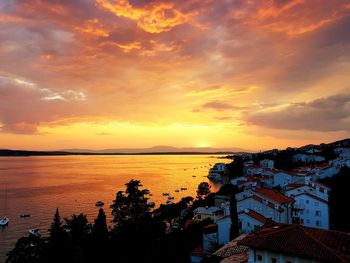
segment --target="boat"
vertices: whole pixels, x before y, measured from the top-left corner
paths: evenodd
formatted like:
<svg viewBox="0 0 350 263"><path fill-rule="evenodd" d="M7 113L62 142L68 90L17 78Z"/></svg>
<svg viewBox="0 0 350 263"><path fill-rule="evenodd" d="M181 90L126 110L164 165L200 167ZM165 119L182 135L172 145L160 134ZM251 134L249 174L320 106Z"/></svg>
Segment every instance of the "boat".
<svg viewBox="0 0 350 263"><path fill-rule="evenodd" d="M169 196L169 193L165 193L161 194L164 196Z"/></svg>
<svg viewBox="0 0 350 263"><path fill-rule="evenodd" d="M184 187L180 189L183 191L188 189Z"/></svg>
<svg viewBox="0 0 350 263"><path fill-rule="evenodd" d="M155 204L155 202L148 201L147 204L148 205L150 206L154 206Z"/></svg>
<svg viewBox="0 0 350 263"><path fill-rule="evenodd" d="M192 177L196 177L194 174Z"/></svg>
<svg viewBox="0 0 350 263"><path fill-rule="evenodd" d="M36 237L40 237L41 236L40 232L38 228L34 228L32 230L31 228L28 232L30 233L28 234Z"/></svg>
<svg viewBox="0 0 350 263"><path fill-rule="evenodd" d="M167 205L171 205L174 204L172 201L168 200L166 202Z"/></svg>
<svg viewBox="0 0 350 263"><path fill-rule="evenodd" d="M20 217L23 218L30 217L32 215L28 214L21 214Z"/></svg>
<svg viewBox="0 0 350 263"><path fill-rule="evenodd" d="M96 206L98 206L99 207L104 205L104 202L102 201L97 201L95 205Z"/></svg>
<svg viewBox="0 0 350 263"><path fill-rule="evenodd" d="M9 221L9 218L6 216L4 216L4 217L0 219L0 226L4 226L8 225Z"/></svg>
<svg viewBox="0 0 350 263"><path fill-rule="evenodd" d="M7 226L10 220L9 221L9 217L5 216L4 215L1 219L0 217L0 226L2 227ZM7 188L5 188L5 214L7 214Z"/></svg>
<svg viewBox="0 0 350 263"><path fill-rule="evenodd" d="M175 192L180 192L180 190L176 189Z"/></svg>
<svg viewBox="0 0 350 263"><path fill-rule="evenodd" d="M175 198L172 196L168 196L168 200L173 200Z"/></svg>

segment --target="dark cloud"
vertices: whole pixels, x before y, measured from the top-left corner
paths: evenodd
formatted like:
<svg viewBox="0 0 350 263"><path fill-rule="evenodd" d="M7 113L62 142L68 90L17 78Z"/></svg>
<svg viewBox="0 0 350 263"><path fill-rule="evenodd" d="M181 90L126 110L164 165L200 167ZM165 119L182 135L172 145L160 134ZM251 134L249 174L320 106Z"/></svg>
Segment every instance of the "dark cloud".
<svg viewBox="0 0 350 263"><path fill-rule="evenodd" d="M328 131L350 131L350 94L339 94L339 95L318 99L310 102L298 103L294 103L287 106L280 110L268 109L263 111L246 113L245 116L245 121L251 124L276 129L299 130Z"/></svg>

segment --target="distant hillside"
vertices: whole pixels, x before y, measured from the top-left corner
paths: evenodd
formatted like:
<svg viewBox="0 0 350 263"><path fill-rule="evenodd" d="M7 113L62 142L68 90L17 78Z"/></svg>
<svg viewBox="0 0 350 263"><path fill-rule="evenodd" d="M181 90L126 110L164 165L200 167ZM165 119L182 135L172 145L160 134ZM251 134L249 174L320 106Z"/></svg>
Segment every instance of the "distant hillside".
<svg viewBox="0 0 350 263"><path fill-rule="evenodd" d="M165 146L161 145L159 146L155 146L148 148L126 148L106 149L100 150L78 149L65 149L61 151L75 153L79 152L90 153L100 153L98 154L107 153L193 153L191 152L200 153L218 153L216 152L225 153L250 152L240 148L222 148L200 147L186 147L180 148L169 146Z"/></svg>
<svg viewBox="0 0 350 263"><path fill-rule="evenodd" d="M137 154L207 154L212 153L229 154L241 152L247 152L242 149L238 148L212 148L208 147L204 148L197 148L193 147L185 148L179 148L168 146L155 146L150 148L116 149L95 150L83 149L68 149L56 151L38 151L18 150L0 149L0 156L46 156L50 155L54 156L63 155L114 155Z"/></svg>

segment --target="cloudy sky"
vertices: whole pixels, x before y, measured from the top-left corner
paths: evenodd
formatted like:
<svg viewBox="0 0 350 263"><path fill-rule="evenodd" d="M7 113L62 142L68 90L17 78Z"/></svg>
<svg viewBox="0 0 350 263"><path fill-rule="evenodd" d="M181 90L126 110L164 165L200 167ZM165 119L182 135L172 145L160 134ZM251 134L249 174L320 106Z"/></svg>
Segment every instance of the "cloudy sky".
<svg viewBox="0 0 350 263"><path fill-rule="evenodd" d="M181 147L238 147L255 150L333 141L350 136L350 1L344 0L115 0L0 0L0 148L23 149L46 149L85 148L97 149L169 145Z"/></svg>

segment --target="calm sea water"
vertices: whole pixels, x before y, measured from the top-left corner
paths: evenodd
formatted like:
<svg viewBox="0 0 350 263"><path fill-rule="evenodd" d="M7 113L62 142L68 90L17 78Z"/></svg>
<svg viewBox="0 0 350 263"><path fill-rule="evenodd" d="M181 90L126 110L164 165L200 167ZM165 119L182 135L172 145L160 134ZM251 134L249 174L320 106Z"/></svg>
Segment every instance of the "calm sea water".
<svg viewBox="0 0 350 263"><path fill-rule="evenodd" d="M150 190L152 194L151 199L158 205L165 202L167 198L162 196L162 192L168 192L175 197L175 202L186 196L194 196L199 183L207 180L208 168L216 162L229 162L229 159L220 159L216 156L210 155L128 155L124 156L55 156L33 157L0 157L0 216L9 215L10 223L6 228L0 228L0 262L4 261L7 252L14 247L16 240L20 237L28 234L28 228L40 228L42 234L46 234L56 208L60 209L61 217L65 217L75 213L85 212L91 223L96 216L99 208L95 207L95 201L101 200L105 202L104 210L110 220L110 211L109 207L117 191L126 189L124 184L133 179L141 180L144 187ZM22 213L28 213L32 216L28 218L19 218ZM188 190L176 193L175 190L185 186ZM218 186L212 184L212 190L216 191Z"/></svg>

